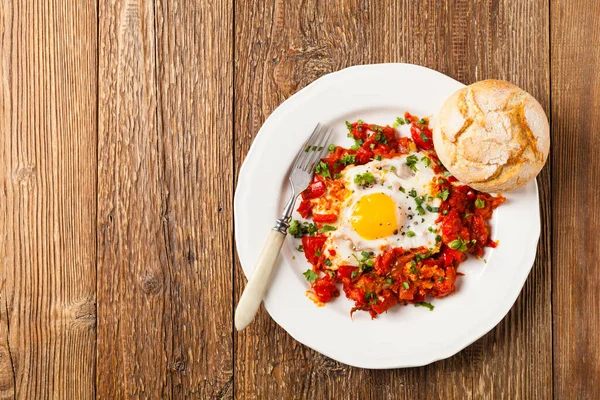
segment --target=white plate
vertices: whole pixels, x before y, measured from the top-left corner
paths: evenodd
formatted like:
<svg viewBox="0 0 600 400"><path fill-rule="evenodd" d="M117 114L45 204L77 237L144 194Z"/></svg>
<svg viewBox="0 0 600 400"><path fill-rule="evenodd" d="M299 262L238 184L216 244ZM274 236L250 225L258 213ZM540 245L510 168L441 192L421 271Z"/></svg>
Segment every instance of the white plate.
<svg viewBox="0 0 600 400"><path fill-rule="evenodd" d="M452 356L488 332L507 314L517 297L532 267L540 232L539 206L536 182L532 182L521 190L506 195L508 201L496 210L492 222L492 237L501 241L496 249L486 249L485 261L472 258L461 265L459 271L466 275L457 279L457 293L445 298L432 300L436 310L431 312L422 307L398 306L373 321L366 312L355 312L353 321L348 313L354 304L342 294L324 307L318 307L304 295L309 286L301 273L310 267L302 254L294 250L294 238L288 237L280 256L264 304L271 317L296 340L325 355L346 364L364 368L391 368L419 366ZM352 67L322 77L288 99L271 114L260 130L241 168L234 201L235 233L238 254L246 276L251 276L257 256L287 197L287 174L291 161L318 121L334 127L336 136L332 142L347 145L345 121L359 119L378 124L390 124L405 111L421 116L434 115L447 97L464 85L440 73L423 67L407 64L379 64Z"/></svg>

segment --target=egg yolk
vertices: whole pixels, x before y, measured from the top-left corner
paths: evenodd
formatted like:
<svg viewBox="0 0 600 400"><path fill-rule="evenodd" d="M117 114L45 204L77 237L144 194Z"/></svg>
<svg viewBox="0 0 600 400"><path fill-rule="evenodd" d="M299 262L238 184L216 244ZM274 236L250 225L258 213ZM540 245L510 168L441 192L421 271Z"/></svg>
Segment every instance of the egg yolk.
<svg viewBox="0 0 600 400"><path fill-rule="evenodd" d="M351 222L353 229L363 238L367 240L373 240L392 235L397 233L398 225L395 202L387 195L383 193L376 193L362 197L357 203L352 215Z"/></svg>

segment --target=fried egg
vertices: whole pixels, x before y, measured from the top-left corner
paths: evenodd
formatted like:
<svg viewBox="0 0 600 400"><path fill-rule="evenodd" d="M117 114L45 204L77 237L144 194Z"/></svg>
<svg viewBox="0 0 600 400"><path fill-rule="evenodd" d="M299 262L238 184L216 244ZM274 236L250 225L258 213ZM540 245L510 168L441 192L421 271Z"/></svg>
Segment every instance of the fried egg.
<svg viewBox="0 0 600 400"><path fill-rule="evenodd" d="M327 199L328 204L334 204L339 211L337 223L333 224L336 229L329 232L324 249L330 258L332 270L343 264L355 264L355 257L359 259L363 250L377 255L390 248L400 247L406 250L423 246L431 248L436 245L437 227L435 221L438 217L437 210L442 200L435 196L432 180L436 175L430 166L426 154L418 152L389 159L375 160L363 165L348 167L342 171L340 179L345 187L343 199L334 200ZM336 202L342 203L338 208Z"/></svg>

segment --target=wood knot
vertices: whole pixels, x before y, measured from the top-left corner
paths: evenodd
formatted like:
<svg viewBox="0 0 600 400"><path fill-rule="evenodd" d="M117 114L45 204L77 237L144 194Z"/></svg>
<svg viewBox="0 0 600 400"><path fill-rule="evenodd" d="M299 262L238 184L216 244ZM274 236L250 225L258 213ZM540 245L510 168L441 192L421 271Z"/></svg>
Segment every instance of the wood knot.
<svg viewBox="0 0 600 400"><path fill-rule="evenodd" d="M141 276L140 283L141 283L141 287L144 292L149 295L158 295L162 290L162 280L152 273L148 272Z"/></svg>
<svg viewBox="0 0 600 400"><path fill-rule="evenodd" d="M15 181L19 184L24 185L28 184L34 178L36 171L35 164L28 164L17 169L14 176Z"/></svg>
<svg viewBox="0 0 600 400"><path fill-rule="evenodd" d="M89 296L81 298L65 306L63 313L64 318L66 319L71 327L75 329L84 329L95 330L97 322L97 308L95 295L91 294Z"/></svg>

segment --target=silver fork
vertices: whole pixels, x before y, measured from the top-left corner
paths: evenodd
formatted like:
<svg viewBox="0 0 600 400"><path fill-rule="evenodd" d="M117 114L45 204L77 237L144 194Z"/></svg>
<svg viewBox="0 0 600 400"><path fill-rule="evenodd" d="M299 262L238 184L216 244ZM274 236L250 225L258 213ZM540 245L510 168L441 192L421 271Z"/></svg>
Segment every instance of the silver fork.
<svg viewBox="0 0 600 400"><path fill-rule="evenodd" d="M237 306L235 314L235 326L238 331L243 329L251 323L257 312L268 285L275 262L285 239L295 201L300 193L305 190L312 180L315 168L317 164L327 150L327 146L332 130L325 125L317 124L311 136L296 156L289 177L292 194L284 208L281 218L277 220L266 241L255 265L253 273L246 286Z"/></svg>

